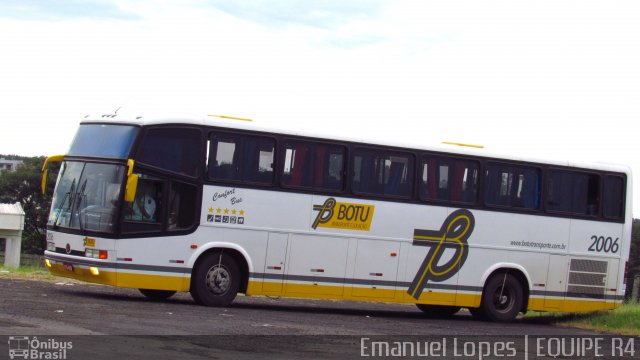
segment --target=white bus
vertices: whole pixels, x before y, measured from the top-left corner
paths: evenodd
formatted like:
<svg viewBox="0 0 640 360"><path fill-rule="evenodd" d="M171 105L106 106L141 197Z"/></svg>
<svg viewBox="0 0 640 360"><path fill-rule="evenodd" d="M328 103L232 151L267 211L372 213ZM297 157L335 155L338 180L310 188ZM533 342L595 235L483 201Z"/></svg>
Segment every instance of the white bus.
<svg viewBox="0 0 640 360"><path fill-rule="evenodd" d="M456 146L431 146L358 141L345 137L326 138L258 127L253 123L208 115L201 118L110 115L84 118L67 154L47 159L61 162L47 229L46 263L52 274L95 283L138 289L149 298L163 298L188 290L197 303L212 306L228 306L238 294L405 303L415 304L427 314L445 316L467 307L475 317L508 322L526 310L575 312L617 308L622 303L631 234L631 173L626 166L543 161L487 154L485 150Z"/></svg>

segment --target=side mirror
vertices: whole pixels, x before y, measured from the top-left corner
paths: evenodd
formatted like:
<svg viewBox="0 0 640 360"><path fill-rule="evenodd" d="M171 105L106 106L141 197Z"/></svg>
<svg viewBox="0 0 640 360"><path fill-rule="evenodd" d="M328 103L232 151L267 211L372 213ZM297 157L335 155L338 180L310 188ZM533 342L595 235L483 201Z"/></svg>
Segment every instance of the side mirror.
<svg viewBox="0 0 640 360"><path fill-rule="evenodd" d="M48 167L49 163L56 162L60 162L64 161L64 156L62 155L55 155L47 158L44 163L42 170L41 190L43 195L46 193L46 186L48 174Z"/></svg>
<svg viewBox="0 0 640 360"><path fill-rule="evenodd" d="M124 198L126 202L133 203L135 199L137 188L138 181L139 177L138 174L133 174L133 169L135 164L134 160L130 159L128 161L128 169L126 186L125 191L125 196Z"/></svg>

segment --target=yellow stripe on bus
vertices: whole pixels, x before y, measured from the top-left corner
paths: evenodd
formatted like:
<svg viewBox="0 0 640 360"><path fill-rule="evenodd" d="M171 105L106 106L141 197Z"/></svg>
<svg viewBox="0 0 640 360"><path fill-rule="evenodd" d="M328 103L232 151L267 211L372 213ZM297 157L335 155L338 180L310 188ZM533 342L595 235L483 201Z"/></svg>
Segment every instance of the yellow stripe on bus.
<svg viewBox="0 0 640 360"><path fill-rule="evenodd" d="M116 273L111 271L100 271L99 275L93 275L88 268L73 267L73 271L68 270L60 263L53 263L49 269L49 270L52 275L62 277L93 283L116 286Z"/></svg>
<svg viewBox="0 0 640 360"><path fill-rule="evenodd" d="M149 289L183 291L189 291L190 277L178 276L153 275L147 274L129 273L104 270L99 268L99 275L92 274L89 269L74 266L73 271L68 271L61 263L54 263L49 269L52 275L74 279L87 282L120 287Z"/></svg>
<svg viewBox="0 0 640 360"><path fill-rule="evenodd" d="M600 300L588 300L566 299L559 299L530 298L528 309L532 311L564 312L586 312L602 310L612 310L621 306L623 302L608 302Z"/></svg>
<svg viewBox="0 0 640 360"><path fill-rule="evenodd" d="M413 304L418 303L424 303L465 307L480 307L481 294L448 292L444 291L426 291L422 293L418 302L403 289L393 289L361 287L347 287L339 285L302 284L294 283L281 283L250 280L248 286L246 294L250 296L271 295L331 300L370 301ZM52 275L94 283L131 288L136 288L180 291L185 292L189 291L191 277L155 275L108 271L100 270L99 275L93 275L88 269L75 267L72 272L65 269L62 264L56 263L49 269ZM547 299L539 297L533 297L529 299L528 310L534 311L567 312L584 312L614 309L621 306L621 302L608 302L600 300L556 299Z"/></svg>
<svg viewBox="0 0 640 360"><path fill-rule="evenodd" d="M160 290L184 291L183 292L189 291L189 279L182 276L167 276L118 272L117 277L117 286L123 287Z"/></svg>

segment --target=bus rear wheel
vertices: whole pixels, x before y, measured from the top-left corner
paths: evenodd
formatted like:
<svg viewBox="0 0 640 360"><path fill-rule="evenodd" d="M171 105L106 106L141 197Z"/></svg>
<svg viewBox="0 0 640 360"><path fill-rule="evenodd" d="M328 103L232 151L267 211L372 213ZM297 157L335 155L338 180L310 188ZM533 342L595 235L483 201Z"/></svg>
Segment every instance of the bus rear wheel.
<svg viewBox="0 0 640 360"><path fill-rule="evenodd" d="M457 313L462 307L452 306L431 305L423 304L415 304L426 316L430 317L439 318L443 318L450 317Z"/></svg>
<svg viewBox="0 0 640 360"><path fill-rule="evenodd" d="M241 281L239 268L236 262L232 257L220 252L216 252L203 259L194 270L192 275L190 292L196 303L203 305L210 306L222 307L230 305L235 298L239 290Z"/></svg>
<svg viewBox="0 0 640 360"><path fill-rule="evenodd" d="M475 317L484 320L488 320L496 322L509 322L514 320L522 309L524 299L523 288L517 278L507 273L502 273L493 276L488 280L484 288L480 308L470 311Z"/></svg>
<svg viewBox="0 0 640 360"><path fill-rule="evenodd" d="M140 292L146 297L153 300L163 300L167 299L172 296L176 293L176 291L164 290L139 289Z"/></svg>

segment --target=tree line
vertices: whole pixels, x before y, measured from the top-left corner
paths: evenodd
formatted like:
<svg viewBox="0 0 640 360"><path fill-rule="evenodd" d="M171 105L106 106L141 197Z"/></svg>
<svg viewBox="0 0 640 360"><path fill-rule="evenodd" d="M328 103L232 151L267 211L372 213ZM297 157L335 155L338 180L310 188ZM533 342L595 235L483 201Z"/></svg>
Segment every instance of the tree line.
<svg viewBox="0 0 640 360"><path fill-rule="evenodd" d="M25 213L25 222L22 234L22 252L32 254L42 254L46 246L46 225L51 204L51 199L55 183L57 168L52 167L47 185L47 190L44 196L41 191L41 170L46 157L22 157L15 155L0 155L0 158L23 161L15 171L4 171L0 173L0 203L20 203ZM0 251L5 251L2 247Z"/></svg>
<svg viewBox="0 0 640 360"><path fill-rule="evenodd" d="M23 231L22 246L23 253L36 254L43 254L46 244L46 224L48 219L58 167L58 163L50 165L46 195L41 193L41 170L46 157L42 156L36 157L23 157L15 155L0 155L0 158L24 161L15 172L4 171L0 173L0 203L20 203L25 211L25 227ZM633 226L631 248L628 266L627 295L630 295L634 276L640 273L640 219L634 219ZM5 251L2 247L0 251Z"/></svg>

